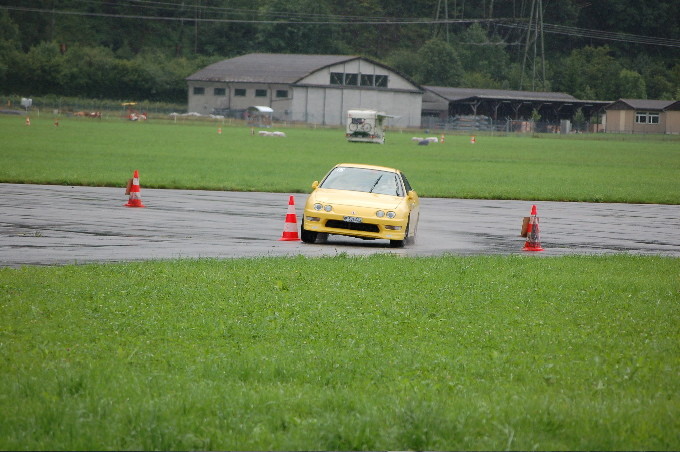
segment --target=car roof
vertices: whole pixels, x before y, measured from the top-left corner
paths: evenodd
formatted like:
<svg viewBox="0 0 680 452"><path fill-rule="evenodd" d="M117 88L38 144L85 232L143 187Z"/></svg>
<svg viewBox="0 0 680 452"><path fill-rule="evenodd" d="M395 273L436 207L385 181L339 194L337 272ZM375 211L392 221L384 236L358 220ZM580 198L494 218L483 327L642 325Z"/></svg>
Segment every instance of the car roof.
<svg viewBox="0 0 680 452"><path fill-rule="evenodd" d="M351 167L367 169L379 170L398 173L401 171L394 168L374 165L364 164L346 163L342 163L335 166L336 167Z"/></svg>

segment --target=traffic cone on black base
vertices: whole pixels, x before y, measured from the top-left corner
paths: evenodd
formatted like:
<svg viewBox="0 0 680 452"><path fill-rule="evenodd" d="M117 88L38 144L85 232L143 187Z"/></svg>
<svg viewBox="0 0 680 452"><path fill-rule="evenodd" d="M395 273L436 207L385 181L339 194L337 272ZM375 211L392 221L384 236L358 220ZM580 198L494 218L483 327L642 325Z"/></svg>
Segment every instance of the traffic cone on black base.
<svg viewBox="0 0 680 452"><path fill-rule="evenodd" d="M129 194L129 198L128 203L123 206L130 207L146 207L142 204L141 195L141 190L139 182L139 175L138 170L135 170L133 174L133 178L128 181L128 187L126 190L126 194Z"/></svg>
<svg viewBox="0 0 680 452"><path fill-rule="evenodd" d="M526 228L526 232L524 226L523 227L522 236L525 236L527 239L523 248L524 251L541 251L545 250L541 246L539 232L539 219L537 215L537 208L533 204L530 217L528 217L528 222L525 218Z"/></svg>
<svg viewBox="0 0 680 452"><path fill-rule="evenodd" d="M282 236L279 240L282 241L299 241L300 239L298 234L297 219L295 211L294 200L294 196L291 195L289 199L289 204L284 226L284 230Z"/></svg>

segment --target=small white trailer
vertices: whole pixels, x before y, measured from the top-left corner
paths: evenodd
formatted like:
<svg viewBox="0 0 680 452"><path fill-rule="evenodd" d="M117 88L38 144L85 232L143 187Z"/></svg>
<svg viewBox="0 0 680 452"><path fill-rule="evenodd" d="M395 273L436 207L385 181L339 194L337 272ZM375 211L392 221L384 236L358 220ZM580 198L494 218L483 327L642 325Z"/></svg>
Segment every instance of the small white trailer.
<svg viewBox="0 0 680 452"><path fill-rule="evenodd" d="M349 142L367 142L384 144L385 140L385 120L393 116L389 115L384 112L373 110L347 110L346 137Z"/></svg>

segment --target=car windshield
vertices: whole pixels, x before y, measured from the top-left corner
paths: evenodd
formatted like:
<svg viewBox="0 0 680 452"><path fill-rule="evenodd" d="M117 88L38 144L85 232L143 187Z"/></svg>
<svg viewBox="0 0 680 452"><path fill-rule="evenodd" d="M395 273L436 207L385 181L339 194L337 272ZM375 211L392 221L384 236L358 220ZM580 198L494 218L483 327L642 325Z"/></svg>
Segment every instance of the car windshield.
<svg viewBox="0 0 680 452"><path fill-rule="evenodd" d="M394 196L403 196L398 174L393 172L372 169L351 167L336 167L328 175L320 185L321 188L329 189L348 190L389 195Z"/></svg>

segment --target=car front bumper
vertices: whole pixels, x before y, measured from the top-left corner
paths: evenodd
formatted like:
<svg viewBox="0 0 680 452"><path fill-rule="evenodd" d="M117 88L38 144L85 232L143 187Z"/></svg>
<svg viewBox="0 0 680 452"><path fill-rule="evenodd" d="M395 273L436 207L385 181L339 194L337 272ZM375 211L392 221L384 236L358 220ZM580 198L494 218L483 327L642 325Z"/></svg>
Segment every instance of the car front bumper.
<svg viewBox="0 0 680 452"><path fill-rule="evenodd" d="M344 215L341 213L329 213L305 209L303 220L303 228L309 231L316 232L357 237L367 239L404 240L406 232L407 219L396 217L392 219L372 217L360 217L362 222L347 221L346 217L357 218L355 215Z"/></svg>

